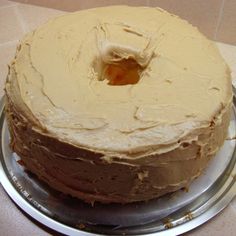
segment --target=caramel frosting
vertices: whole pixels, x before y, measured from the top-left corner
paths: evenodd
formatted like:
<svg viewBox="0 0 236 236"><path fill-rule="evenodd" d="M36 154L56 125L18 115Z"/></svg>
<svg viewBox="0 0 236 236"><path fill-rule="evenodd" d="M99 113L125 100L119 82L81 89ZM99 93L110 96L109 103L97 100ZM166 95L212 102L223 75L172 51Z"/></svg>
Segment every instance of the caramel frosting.
<svg viewBox="0 0 236 236"><path fill-rule="evenodd" d="M227 131L232 99L230 71L214 44L187 22L159 8L116 6L80 11L53 19L25 37L18 48L16 56L11 66L6 87L9 103L24 111L33 124L34 131L81 149L99 154L99 160L110 165L111 170L114 164L132 167L137 180L132 186L133 195L128 201L148 199L187 185L192 179L198 176L209 160L223 143ZM137 63L139 80L134 84L110 85L105 71L108 65L119 67L120 62L125 63L130 60ZM134 197L144 179L149 177L153 192L145 197ZM96 161L91 157L81 157L77 155L74 159L88 163ZM156 172L155 167L159 168L160 177L150 175ZM76 196L63 186L56 187ZM60 155L65 157L65 165L69 160L65 153ZM32 163L28 165L37 172L37 168ZM52 186L60 183L50 180ZM46 170L43 178L48 180ZM186 168L186 173L181 173L182 168ZM164 189L172 184L172 187L162 191ZM164 173L170 173L164 178ZM159 194L154 192L159 188ZM63 179L69 178L66 174ZM20 154L20 148L16 148Z"/></svg>
<svg viewBox="0 0 236 236"><path fill-rule="evenodd" d="M70 14L56 18L27 36L22 43L17 55L14 66L16 73L22 99L27 106L45 128L62 139L90 149L105 152L134 152L147 147L161 153L163 144L171 146L180 138L185 136L197 128L208 125L210 120L229 104L231 97L231 83L227 67L214 45L203 36L194 28L186 22L160 9L144 8L137 8L118 6L118 7L94 9ZM143 69L140 76L140 80L136 85L114 86L108 85L106 80L101 80L99 70L102 63L111 63L120 58L124 59L134 58Z"/></svg>

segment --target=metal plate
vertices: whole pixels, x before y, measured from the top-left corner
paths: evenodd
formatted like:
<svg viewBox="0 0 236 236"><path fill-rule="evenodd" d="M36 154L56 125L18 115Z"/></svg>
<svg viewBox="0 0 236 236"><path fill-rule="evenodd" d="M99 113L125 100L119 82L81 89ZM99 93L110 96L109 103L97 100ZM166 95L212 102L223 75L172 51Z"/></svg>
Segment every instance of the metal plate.
<svg viewBox="0 0 236 236"><path fill-rule="evenodd" d="M37 179L37 177L24 170L24 167L19 164L19 157L9 149L9 135L3 111L4 103L2 99L0 107L0 136L1 140L0 159L0 180L4 188L9 195L24 211L43 224L59 232L70 235L92 235L93 233L108 234L156 234L161 235L178 234L186 232L194 228L210 219L226 206L236 194L235 182L236 178L236 140L226 140L223 147L203 174L196 180L191 185L188 192L180 191L149 202L123 205L117 204L96 204L92 206L74 198L65 196L53 190ZM236 130L236 122L235 109L234 107L229 129L229 136L234 138Z"/></svg>

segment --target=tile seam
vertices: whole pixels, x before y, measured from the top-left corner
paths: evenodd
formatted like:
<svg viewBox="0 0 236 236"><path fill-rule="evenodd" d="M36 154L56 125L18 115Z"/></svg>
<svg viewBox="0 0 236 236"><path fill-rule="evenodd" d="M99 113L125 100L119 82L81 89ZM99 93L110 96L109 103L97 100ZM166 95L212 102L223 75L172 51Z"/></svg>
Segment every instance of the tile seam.
<svg viewBox="0 0 236 236"><path fill-rule="evenodd" d="M23 33L27 33L27 29L26 22L25 22L23 17L19 10L18 6L17 5L14 9L16 15L19 23L23 32Z"/></svg>
<svg viewBox="0 0 236 236"><path fill-rule="evenodd" d="M223 14L224 10L225 2L225 0L222 0L220 8L218 17L216 25L215 32L213 38L215 40L216 40L219 29Z"/></svg>

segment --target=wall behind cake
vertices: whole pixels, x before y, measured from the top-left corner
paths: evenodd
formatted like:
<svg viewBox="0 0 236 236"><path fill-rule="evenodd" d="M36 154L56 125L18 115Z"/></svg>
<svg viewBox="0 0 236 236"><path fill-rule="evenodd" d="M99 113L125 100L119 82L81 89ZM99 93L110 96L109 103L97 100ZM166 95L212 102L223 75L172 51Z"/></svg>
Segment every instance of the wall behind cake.
<svg viewBox="0 0 236 236"><path fill-rule="evenodd" d="M19 2L27 4L37 5L45 7L52 8L64 11L74 11L94 7L104 6L108 5L125 4L135 6L141 6L139 5L156 7L158 6L167 10L175 14L180 16L199 28L199 30L209 37L211 39L222 42L236 45L236 0L15 0L15 2Z"/></svg>

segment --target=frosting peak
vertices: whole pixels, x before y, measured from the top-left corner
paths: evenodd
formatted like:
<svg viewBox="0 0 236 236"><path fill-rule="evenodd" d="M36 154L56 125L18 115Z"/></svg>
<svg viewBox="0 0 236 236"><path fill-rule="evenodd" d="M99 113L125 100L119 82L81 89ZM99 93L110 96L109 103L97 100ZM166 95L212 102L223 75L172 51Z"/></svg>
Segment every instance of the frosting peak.
<svg viewBox="0 0 236 236"><path fill-rule="evenodd" d="M142 67L146 67L150 61L154 53L155 48L156 44L151 33L147 33L143 32L139 28L121 23L112 24L106 23L105 26L98 27L98 46L100 54L102 59L105 63L109 64L126 59L133 59Z"/></svg>

